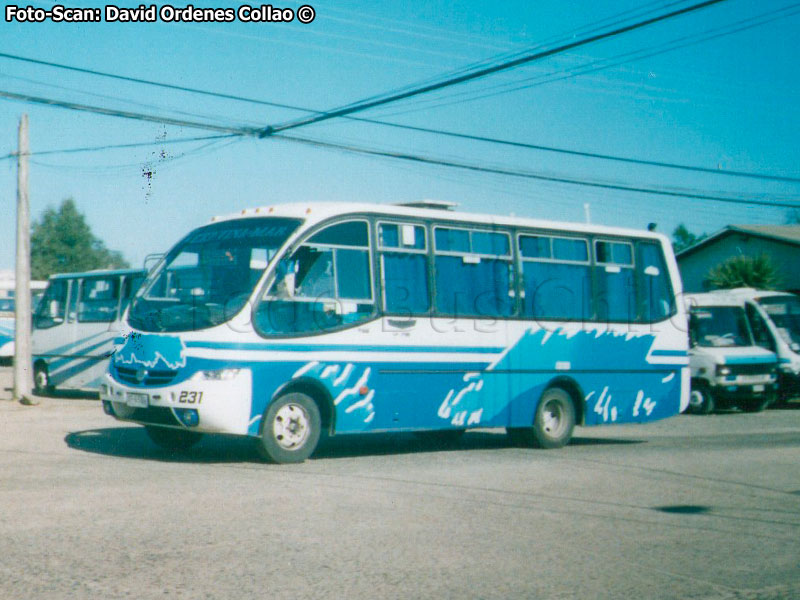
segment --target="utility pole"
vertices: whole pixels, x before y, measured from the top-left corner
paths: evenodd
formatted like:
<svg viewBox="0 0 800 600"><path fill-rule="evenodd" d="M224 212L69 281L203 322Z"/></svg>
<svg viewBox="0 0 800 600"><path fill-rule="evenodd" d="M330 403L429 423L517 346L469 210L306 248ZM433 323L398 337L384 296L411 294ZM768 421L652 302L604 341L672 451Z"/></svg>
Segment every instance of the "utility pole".
<svg viewBox="0 0 800 600"><path fill-rule="evenodd" d="M23 404L32 405L37 403L32 396L32 379L31 328L30 252L29 202L28 187L28 157L29 153L28 134L28 114L23 114L20 120L19 131L18 163L17 219L15 288L15 342L13 399Z"/></svg>

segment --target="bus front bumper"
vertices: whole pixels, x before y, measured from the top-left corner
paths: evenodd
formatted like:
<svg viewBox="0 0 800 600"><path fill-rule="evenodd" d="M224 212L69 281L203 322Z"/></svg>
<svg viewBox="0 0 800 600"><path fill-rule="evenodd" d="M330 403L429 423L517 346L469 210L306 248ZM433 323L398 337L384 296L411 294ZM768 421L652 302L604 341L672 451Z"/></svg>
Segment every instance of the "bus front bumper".
<svg viewBox="0 0 800 600"><path fill-rule="evenodd" d="M211 433L247 434L249 424L252 388L252 375L249 369L241 369L233 377L223 380L188 380L176 385L154 388L136 387L123 384L106 374L100 388L100 398L106 413L120 420L136 422L141 424L167 426Z"/></svg>

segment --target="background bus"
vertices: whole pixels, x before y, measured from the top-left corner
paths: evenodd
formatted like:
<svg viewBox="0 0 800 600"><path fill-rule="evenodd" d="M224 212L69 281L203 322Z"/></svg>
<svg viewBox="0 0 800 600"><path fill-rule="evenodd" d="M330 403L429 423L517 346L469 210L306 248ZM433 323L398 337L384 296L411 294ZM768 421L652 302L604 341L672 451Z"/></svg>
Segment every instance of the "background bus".
<svg viewBox="0 0 800 600"><path fill-rule="evenodd" d="M32 341L32 351L34 363L34 386L37 393L51 391L56 388L96 391L107 366L109 357L113 350L113 340L119 335L121 320L133 294L144 279L146 271L142 269L123 269L119 270L100 270L81 273L58 274L50 277L47 288L34 314Z"/></svg>
<svg viewBox="0 0 800 600"><path fill-rule="evenodd" d="M0 274L0 365L7 365L12 363L15 350L14 340L15 336L16 283L13 271L5 271ZM31 280L30 287L32 298L31 306L33 311L47 286L47 281Z"/></svg>
<svg viewBox="0 0 800 600"><path fill-rule="evenodd" d="M132 302L127 322L133 332L120 341L101 393L106 413L145 425L154 442L170 447L190 446L204 431L259 436L262 455L277 462L300 461L311 455L323 430L331 434L383 431L445 431L454 436L471 427L505 427L516 442L547 447L564 446L577 424L644 422L676 414L688 405L689 379L685 309L674 297L682 290L669 240L656 233L394 206L316 204L279 206L244 211L188 233L150 274Z"/></svg>

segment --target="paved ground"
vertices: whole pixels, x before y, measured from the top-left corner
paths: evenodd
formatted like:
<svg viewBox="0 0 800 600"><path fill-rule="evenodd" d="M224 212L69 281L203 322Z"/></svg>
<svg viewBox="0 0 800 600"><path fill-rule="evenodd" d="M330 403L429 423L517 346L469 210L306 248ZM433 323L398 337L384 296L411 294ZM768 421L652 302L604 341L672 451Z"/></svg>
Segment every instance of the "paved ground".
<svg viewBox="0 0 800 600"><path fill-rule="evenodd" d="M442 448L405 434L330 439L312 460L293 466L262 465L244 439L207 438L183 457L156 450L139 427L116 422L103 415L98 401L47 397L35 408L0 400L0 598L459 598L515 599L524 598L800 599L800 409L773 410L758 414L722 413L706 417L682 416L649 425L578 429L574 443L558 452L512 448L500 431L470 431L456 447ZM6 373L0 371L0 394L9 384Z"/></svg>

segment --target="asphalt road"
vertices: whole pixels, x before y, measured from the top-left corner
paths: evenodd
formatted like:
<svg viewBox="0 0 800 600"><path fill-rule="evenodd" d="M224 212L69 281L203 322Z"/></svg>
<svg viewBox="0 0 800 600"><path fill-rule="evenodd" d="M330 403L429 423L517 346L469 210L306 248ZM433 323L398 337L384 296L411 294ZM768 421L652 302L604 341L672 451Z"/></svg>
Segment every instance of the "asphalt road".
<svg viewBox="0 0 800 600"><path fill-rule="evenodd" d="M757 414L723 413L706 417L680 416L651 425L577 429L574 443L560 451L515 449L500 431L470 431L456 446L440 447L405 434L333 438L304 464L277 466L260 463L247 440L208 437L183 457L153 447L140 427L118 423L105 416L96 400L47 398L34 408L0 400L0 599L91 598L473 598L767 599L800 597L800 407Z"/></svg>

